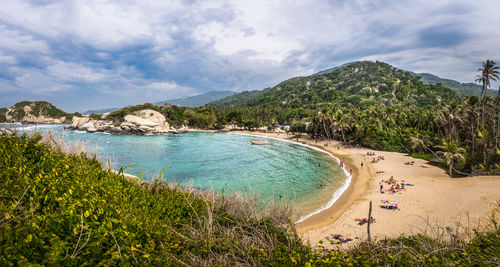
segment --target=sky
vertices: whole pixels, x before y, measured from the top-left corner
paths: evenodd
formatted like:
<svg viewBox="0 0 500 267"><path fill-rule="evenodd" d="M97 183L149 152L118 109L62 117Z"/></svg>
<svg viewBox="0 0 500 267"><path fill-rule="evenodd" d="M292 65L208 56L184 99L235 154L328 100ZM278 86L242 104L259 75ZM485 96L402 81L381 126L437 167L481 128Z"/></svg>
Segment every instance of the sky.
<svg viewBox="0 0 500 267"><path fill-rule="evenodd" d="M120 1L68 0L55 1L51 0L0 0L0 107L7 107L23 100L46 100L67 112L84 111L88 109L118 107L194 95L216 90L238 91L263 89L295 76L303 76L356 60L378 60L406 70L431 73L463 82L473 82L482 61L490 59L500 63L500 0L450 1L444 0L406 1L402 0L274 1L198 1L194 0L176 1L124 0ZM496 89L500 84L493 81L492 86Z"/></svg>

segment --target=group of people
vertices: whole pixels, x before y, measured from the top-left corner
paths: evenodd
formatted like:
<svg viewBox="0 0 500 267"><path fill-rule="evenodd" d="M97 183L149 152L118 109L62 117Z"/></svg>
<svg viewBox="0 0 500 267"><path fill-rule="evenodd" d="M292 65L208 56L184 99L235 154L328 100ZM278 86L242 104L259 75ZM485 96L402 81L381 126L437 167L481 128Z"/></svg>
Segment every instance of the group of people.
<svg viewBox="0 0 500 267"><path fill-rule="evenodd" d="M380 161L381 160L385 160L384 156L376 156L378 157L374 157L371 162L372 163L376 163Z"/></svg>
<svg viewBox="0 0 500 267"><path fill-rule="evenodd" d="M381 160L385 160L384 156L379 156L375 157L376 156L375 152L371 152L369 151L365 154L368 156L373 156L374 158L372 159L371 163L376 163Z"/></svg>
<svg viewBox="0 0 500 267"><path fill-rule="evenodd" d="M396 181L392 175L388 180L381 180L380 184L379 182L380 189L380 193L384 193L383 188L384 190L384 183L391 185L389 192L395 193L399 192L403 190L407 190L405 188L405 186L411 186L413 185L404 181L406 180L402 180L401 183L397 180Z"/></svg>

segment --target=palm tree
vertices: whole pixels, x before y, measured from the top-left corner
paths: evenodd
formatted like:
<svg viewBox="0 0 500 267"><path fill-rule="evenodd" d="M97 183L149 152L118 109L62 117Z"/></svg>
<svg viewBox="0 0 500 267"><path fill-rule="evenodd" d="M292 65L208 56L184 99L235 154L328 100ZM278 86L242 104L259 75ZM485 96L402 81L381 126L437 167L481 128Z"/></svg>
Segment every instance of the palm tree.
<svg viewBox="0 0 500 267"><path fill-rule="evenodd" d="M449 175L452 176L453 172L453 167L455 163L461 162L465 162L465 158L463 154L465 154L466 150L462 148L459 147L454 139L450 139L450 141L442 143L445 145L441 146L437 146L440 148L445 150L443 151L438 152L442 154L443 154L445 158L447 164L449 168Z"/></svg>
<svg viewBox="0 0 500 267"><path fill-rule="evenodd" d="M496 66L495 67L496 63L493 61L489 59L482 63L482 68L478 68L480 69L476 70L482 74L477 76L475 81L481 83L482 83L482 90L481 94L483 103L482 102L481 121L481 125L483 128L484 124L484 110L486 99L486 92L488 88L490 85L490 80L498 81L496 80L500 78L500 72L498 71L500 67ZM500 87L499 89L499 97L500 95Z"/></svg>
<svg viewBox="0 0 500 267"><path fill-rule="evenodd" d="M419 154L423 154L428 148L427 142L425 141L423 137L418 134L417 135L416 137L410 137L411 139L412 144L412 148L414 151L418 149L419 153Z"/></svg>

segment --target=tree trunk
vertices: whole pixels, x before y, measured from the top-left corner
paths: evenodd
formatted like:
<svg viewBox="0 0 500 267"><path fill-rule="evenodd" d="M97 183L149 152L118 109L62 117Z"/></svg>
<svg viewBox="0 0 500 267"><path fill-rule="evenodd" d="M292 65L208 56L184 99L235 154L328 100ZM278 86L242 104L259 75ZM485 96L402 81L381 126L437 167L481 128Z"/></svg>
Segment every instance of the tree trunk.
<svg viewBox="0 0 500 267"><path fill-rule="evenodd" d="M367 229L368 242L371 242L371 238L370 227L371 221L372 205L372 201L370 201L369 206L368 220Z"/></svg>
<svg viewBox="0 0 500 267"><path fill-rule="evenodd" d="M325 124L324 119L323 122L322 122L325 133L328 139L330 139L330 137Z"/></svg>
<svg viewBox="0 0 500 267"><path fill-rule="evenodd" d="M485 115L484 113L486 101L487 100L486 95L486 85L483 81L482 96L483 94L482 100L481 117L481 128L484 128L484 123Z"/></svg>
<svg viewBox="0 0 500 267"><path fill-rule="evenodd" d="M475 151L475 142L474 125L472 121L471 126L472 130L471 134L472 133L471 137L472 145L472 155L474 155Z"/></svg>
<svg viewBox="0 0 500 267"><path fill-rule="evenodd" d="M449 167L449 174L451 178L452 176L453 166L453 162L450 162Z"/></svg>

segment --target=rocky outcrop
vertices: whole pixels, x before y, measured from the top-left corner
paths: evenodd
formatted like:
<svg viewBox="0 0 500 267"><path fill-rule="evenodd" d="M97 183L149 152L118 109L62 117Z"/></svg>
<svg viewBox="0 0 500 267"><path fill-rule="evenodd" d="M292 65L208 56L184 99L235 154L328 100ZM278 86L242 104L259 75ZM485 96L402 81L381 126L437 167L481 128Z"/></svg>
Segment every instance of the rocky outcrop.
<svg viewBox="0 0 500 267"><path fill-rule="evenodd" d="M57 108L51 104L47 102L43 101L35 101L31 102L27 101L23 101L18 103L17 103L5 111L4 115L7 122L33 123L34 124L59 124L65 122L67 113Z"/></svg>
<svg viewBox="0 0 500 267"><path fill-rule="evenodd" d="M177 129L170 126L163 115L155 110L148 109L145 109L131 113L125 116L123 122L118 125L109 120L106 120L106 116L101 116L100 120L91 119L88 117L78 117L74 116L71 128L73 129L82 130L89 132L104 132L114 134L137 134L141 135L148 134L154 134L177 133L187 131L187 127L183 126Z"/></svg>
<svg viewBox="0 0 500 267"><path fill-rule="evenodd" d="M89 122L89 117L83 117L73 116L72 121L72 127L74 128L78 128L83 125Z"/></svg>

